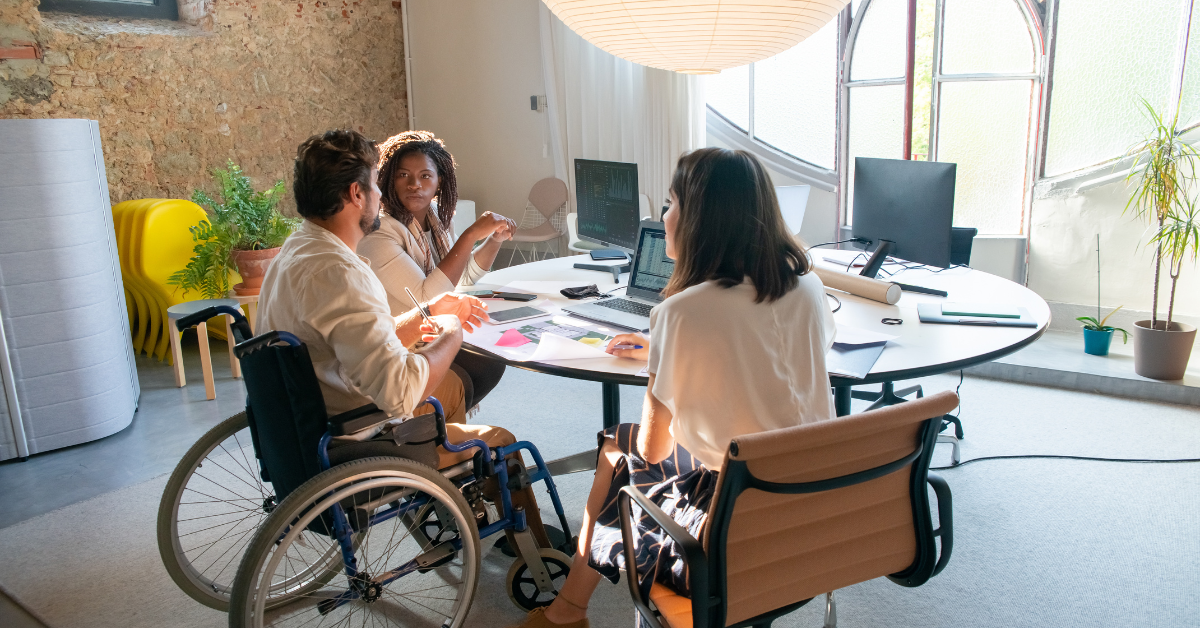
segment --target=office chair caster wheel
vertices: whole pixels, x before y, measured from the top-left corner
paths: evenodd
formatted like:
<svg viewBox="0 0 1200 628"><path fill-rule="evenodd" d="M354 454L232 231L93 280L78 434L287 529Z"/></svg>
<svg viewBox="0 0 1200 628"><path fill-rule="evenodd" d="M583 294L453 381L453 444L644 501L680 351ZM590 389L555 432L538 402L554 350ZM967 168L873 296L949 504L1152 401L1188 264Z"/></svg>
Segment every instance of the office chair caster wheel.
<svg viewBox="0 0 1200 628"><path fill-rule="evenodd" d="M552 592L541 592L538 587L531 572L523 558L518 558L511 567L506 577L506 589L511 601L517 606L526 611L531 611L536 608L548 606L557 595L571 568L572 558L558 550L541 548L539 554L548 572L554 588Z"/></svg>

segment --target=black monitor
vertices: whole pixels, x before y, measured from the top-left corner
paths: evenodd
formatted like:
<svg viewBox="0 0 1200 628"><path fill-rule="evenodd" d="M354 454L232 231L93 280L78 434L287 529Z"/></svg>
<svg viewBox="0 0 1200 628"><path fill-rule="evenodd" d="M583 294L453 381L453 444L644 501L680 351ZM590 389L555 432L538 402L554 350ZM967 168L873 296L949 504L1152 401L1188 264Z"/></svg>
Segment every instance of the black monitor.
<svg viewBox="0 0 1200 628"><path fill-rule="evenodd" d="M640 213L639 208L637 164L577 159L575 163L576 204L578 232L579 237L583 240L619 249L627 253L633 253L637 246Z"/></svg>
<svg viewBox="0 0 1200 628"><path fill-rule="evenodd" d="M856 157L854 189L852 234L854 238L870 240L873 245L882 245L885 249L863 271L863 275L874 276L885 255L942 268L950 267L951 235L956 174L956 164L950 163Z"/></svg>

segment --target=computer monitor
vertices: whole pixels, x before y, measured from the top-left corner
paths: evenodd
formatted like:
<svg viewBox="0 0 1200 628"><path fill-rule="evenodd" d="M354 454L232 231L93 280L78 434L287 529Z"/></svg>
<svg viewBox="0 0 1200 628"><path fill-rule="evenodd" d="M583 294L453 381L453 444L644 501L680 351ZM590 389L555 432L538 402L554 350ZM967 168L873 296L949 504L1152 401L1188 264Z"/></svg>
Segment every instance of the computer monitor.
<svg viewBox="0 0 1200 628"><path fill-rule="evenodd" d="M633 253L636 248L640 221L639 210L637 164L575 159L575 171L577 224L579 237L583 240L622 250L626 253Z"/></svg>
<svg viewBox="0 0 1200 628"><path fill-rule="evenodd" d="M870 240L873 246L884 245L886 255L922 264L943 268L950 267L950 248L956 173L956 164L951 163L855 157L855 170L852 235L856 238ZM878 267L869 263L862 274L872 276Z"/></svg>

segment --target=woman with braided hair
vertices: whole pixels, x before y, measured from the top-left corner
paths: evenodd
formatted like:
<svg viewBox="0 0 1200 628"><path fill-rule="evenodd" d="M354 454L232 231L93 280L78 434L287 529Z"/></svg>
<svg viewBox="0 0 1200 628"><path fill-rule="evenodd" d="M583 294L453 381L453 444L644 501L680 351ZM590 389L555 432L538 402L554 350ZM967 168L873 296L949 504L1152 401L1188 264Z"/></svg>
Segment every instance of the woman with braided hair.
<svg viewBox="0 0 1200 628"><path fill-rule="evenodd" d="M411 310L413 306L404 289L409 289L423 302L455 289L455 285L473 285L490 269L502 242L511 238L517 229L514 221L488 211L468 228L455 243L451 226L458 198L454 159L441 140L428 131L406 131L388 139L380 146L379 185L382 193L380 228L363 239L358 246L358 253L367 259L386 290L393 315ZM468 408L472 408L498 383L504 372L504 364L460 351L453 368L463 381Z"/></svg>

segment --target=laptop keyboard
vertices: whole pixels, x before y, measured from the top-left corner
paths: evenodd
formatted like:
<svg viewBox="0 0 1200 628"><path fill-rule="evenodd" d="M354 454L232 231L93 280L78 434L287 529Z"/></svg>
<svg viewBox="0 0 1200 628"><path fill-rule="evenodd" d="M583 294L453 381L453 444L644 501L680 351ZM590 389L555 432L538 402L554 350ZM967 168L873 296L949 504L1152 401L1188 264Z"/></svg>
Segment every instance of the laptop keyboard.
<svg viewBox="0 0 1200 628"><path fill-rule="evenodd" d="M609 299L605 300L599 301L595 304L597 305L618 311L649 317L652 306L626 299Z"/></svg>

